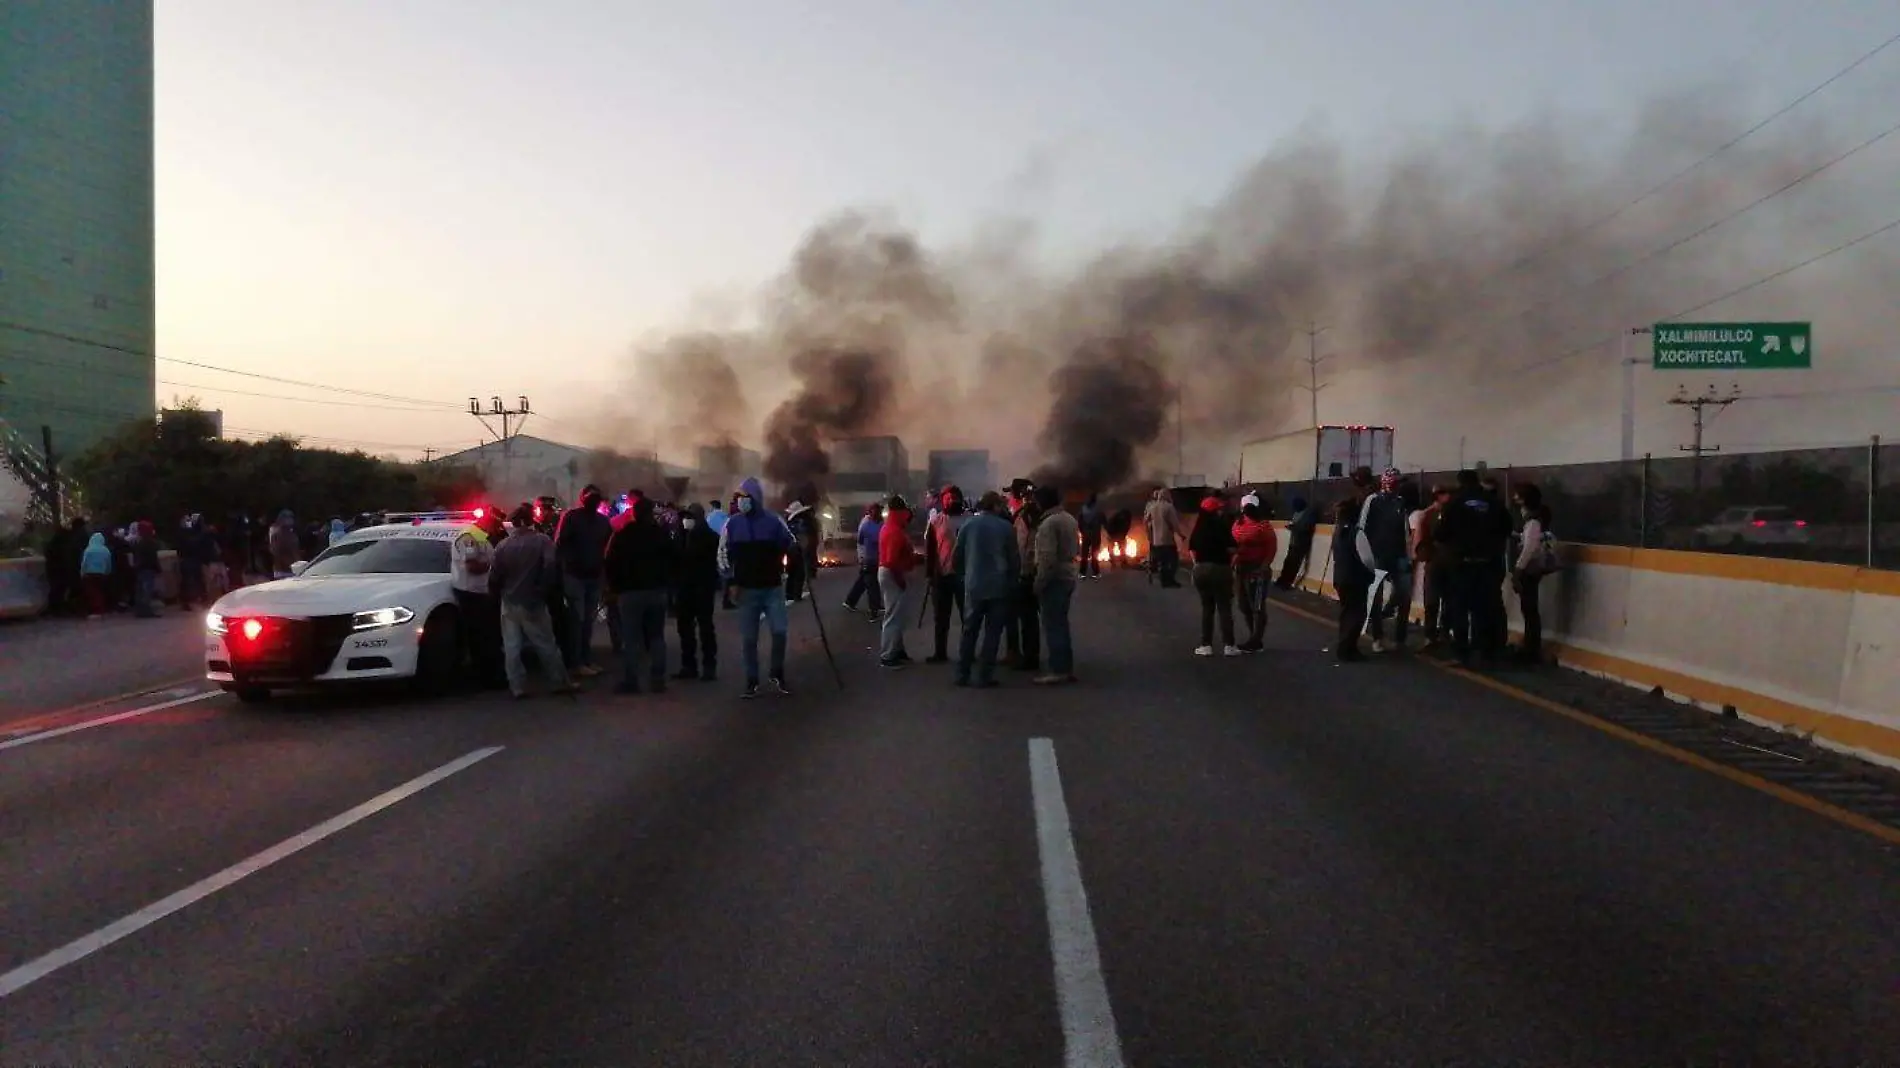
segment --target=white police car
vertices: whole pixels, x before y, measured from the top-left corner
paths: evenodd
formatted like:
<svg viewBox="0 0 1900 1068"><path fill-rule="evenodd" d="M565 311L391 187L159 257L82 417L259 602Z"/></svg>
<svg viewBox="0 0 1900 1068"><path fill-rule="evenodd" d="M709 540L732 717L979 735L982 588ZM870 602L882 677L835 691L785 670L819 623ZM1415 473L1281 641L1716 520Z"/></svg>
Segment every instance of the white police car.
<svg viewBox="0 0 1900 1068"><path fill-rule="evenodd" d="M247 702L265 700L272 690L352 681L412 679L425 691L449 690L459 675L463 654L461 625L450 580L451 548L467 532L474 515L433 514L389 517L385 524L361 529L339 538L309 563L295 566L293 577L238 589L219 599L206 615L206 678Z"/></svg>

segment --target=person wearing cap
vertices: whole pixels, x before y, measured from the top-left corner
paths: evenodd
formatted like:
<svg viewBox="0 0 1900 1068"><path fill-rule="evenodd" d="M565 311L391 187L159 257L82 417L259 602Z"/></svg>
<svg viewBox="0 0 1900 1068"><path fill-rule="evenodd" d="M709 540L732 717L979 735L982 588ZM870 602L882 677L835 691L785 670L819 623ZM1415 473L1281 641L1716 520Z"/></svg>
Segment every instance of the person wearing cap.
<svg viewBox="0 0 1900 1068"><path fill-rule="evenodd" d="M1376 492L1367 496L1360 507L1359 528L1356 542L1362 562L1374 573L1366 624L1375 654L1392 648L1403 649L1407 640L1412 592L1412 574L1408 517L1409 510L1400 492L1401 472L1388 466L1378 477ZM1388 646L1384 639L1384 619L1389 605L1394 616L1394 645Z"/></svg>
<svg viewBox="0 0 1900 1068"><path fill-rule="evenodd" d="M1248 626L1248 637L1237 646L1244 652L1258 652L1264 649L1267 589L1272 577L1272 568L1277 549L1277 535L1257 493L1248 493L1241 498L1241 515L1233 525L1235 579L1243 618Z"/></svg>

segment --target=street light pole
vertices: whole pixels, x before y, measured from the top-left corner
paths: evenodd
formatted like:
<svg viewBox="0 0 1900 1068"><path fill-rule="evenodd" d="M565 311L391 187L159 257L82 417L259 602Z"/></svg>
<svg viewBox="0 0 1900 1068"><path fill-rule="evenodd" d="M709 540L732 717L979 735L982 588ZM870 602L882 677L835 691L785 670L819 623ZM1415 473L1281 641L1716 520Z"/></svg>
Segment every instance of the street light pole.
<svg viewBox="0 0 1900 1068"><path fill-rule="evenodd" d="M1318 377L1318 366L1332 355L1320 356L1317 350L1317 338L1331 327L1310 323L1304 332L1309 338L1308 354L1305 360L1309 370L1309 383L1303 387L1309 391L1310 401L1311 429L1314 437L1313 492L1317 493L1317 483L1320 477L1321 453L1318 393L1329 384L1321 384Z"/></svg>
<svg viewBox="0 0 1900 1068"><path fill-rule="evenodd" d="M1631 327L1620 337L1619 356L1622 372L1622 388L1621 459L1626 462L1635 460L1636 406L1636 367L1645 361L1638 357L1631 357L1628 353L1630 337L1650 335L1653 331L1651 327Z"/></svg>

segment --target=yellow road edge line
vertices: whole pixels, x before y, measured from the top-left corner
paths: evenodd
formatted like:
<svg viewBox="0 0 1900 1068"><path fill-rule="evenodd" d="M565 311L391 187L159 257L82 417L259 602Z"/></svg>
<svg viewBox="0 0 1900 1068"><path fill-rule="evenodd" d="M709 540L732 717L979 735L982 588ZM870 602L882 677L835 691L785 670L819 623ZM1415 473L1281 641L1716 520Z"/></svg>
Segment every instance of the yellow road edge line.
<svg viewBox="0 0 1900 1068"><path fill-rule="evenodd" d="M1497 680L1425 657L1424 662L1441 671L1639 747L1706 772L1900 847L1900 829L1680 748L1578 709ZM1334 625L1336 621L1307 610L1270 600L1270 606L1317 624Z"/></svg>

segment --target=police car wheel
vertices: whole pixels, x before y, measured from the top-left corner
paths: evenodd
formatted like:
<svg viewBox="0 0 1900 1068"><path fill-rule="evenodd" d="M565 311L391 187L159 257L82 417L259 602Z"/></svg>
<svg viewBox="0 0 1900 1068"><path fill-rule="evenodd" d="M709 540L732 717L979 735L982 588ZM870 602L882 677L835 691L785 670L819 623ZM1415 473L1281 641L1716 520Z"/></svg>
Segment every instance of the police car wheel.
<svg viewBox="0 0 1900 1068"><path fill-rule="evenodd" d="M452 690L458 680L462 651L459 616L453 610L441 609L429 617L426 623L414 683L419 692L434 696L443 695Z"/></svg>

